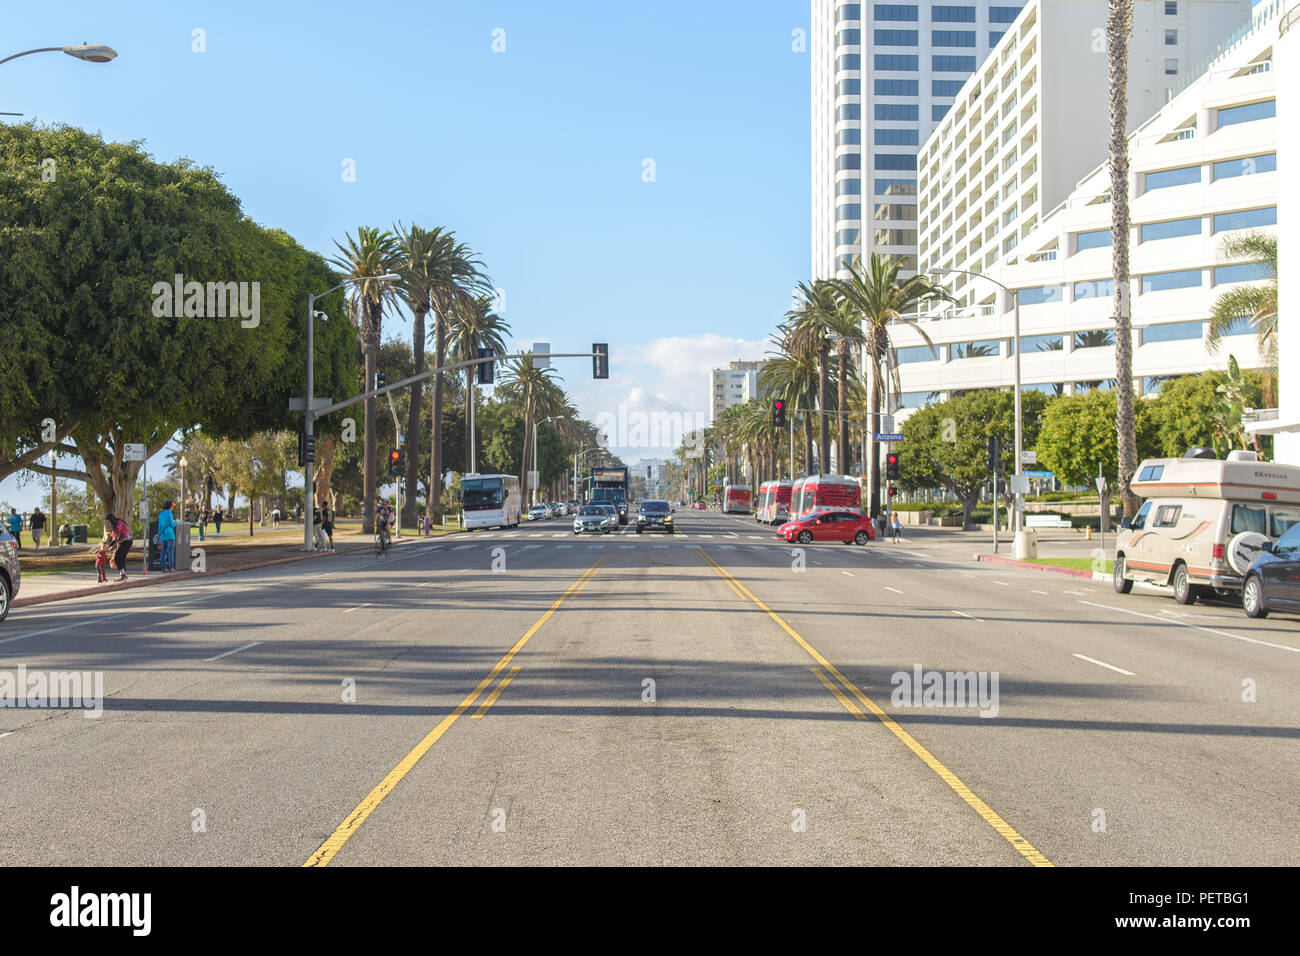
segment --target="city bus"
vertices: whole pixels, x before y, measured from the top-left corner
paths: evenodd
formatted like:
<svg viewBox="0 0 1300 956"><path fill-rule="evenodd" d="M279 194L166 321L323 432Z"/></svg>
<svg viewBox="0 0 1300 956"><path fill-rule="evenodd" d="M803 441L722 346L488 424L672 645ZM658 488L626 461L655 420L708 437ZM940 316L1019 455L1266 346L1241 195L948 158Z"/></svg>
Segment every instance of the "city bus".
<svg viewBox="0 0 1300 956"><path fill-rule="evenodd" d="M755 514L757 521L770 524L783 523L789 519L794 482L788 480L763 482L760 486Z"/></svg>
<svg viewBox="0 0 1300 956"><path fill-rule="evenodd" d="M740 514L750 514L753 509L751 488L747 486L741 486L726 484L723 489L722 504L721 509L723 513Z"/></svg>
<svg viewBox="0 0 1300 956"><path fill-rule="evenodd" d="M499 528L517 527L520 523L522 499L518 476L495 474L472 474L464 477L461 483L461 525L467 529L501 527Z"/></svg>
<svg viewBox="0 0 1300 956"><path fill-rule="evenodd" d="M856 510L861 509L861 486L858 479L847 475L814 475L801 480L798 498L792 500L790 508L790 520L806 517L814 511L825 508Z"/></svg>

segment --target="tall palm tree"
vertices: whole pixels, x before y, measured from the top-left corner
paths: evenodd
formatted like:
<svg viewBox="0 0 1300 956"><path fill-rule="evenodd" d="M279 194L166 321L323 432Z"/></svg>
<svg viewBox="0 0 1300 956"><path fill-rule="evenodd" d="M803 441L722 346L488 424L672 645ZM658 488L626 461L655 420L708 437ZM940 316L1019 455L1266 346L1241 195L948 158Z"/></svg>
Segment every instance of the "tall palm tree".
<svg viewBox="0 0 1300 956"><path fill-rule="evenodd" d="M1265 233L1253 232L1227 238L1222 245L1222 253L1229 259L1244 259L1249 263L1263 266L1270 283L1263 286L1237 286L1221 294L1216 298L1210 318L1206 343L1211 352L1219 349L1223 336L1241 319L1246 317L1256 332L1260 353L1275 367L1278 362L1277 346L1278 298L1277 237Z"/></svg>
<svg viewBox="0 0 1300 956"><path fill-rule="evenodd" d="M404 226L399 223L394 226L397 243L397 273L402 276L398 291L413 315L413 341L414 375L425 371L425 319L431 307L431 289L436 277L434 252L440 240L440 229L429 231L415 225ZM403 509L402 520L407 527L414 527L417 521L418 505L416 494L419 476L418 440L423 387L423 380L412 384L406 434L411 437L406 449L406 480L407 494Z"/></svg>
<svg viewBox="0 0 1300 956"><path fill-rule="evenodd" d="M759 388L761 392L784 401L788 410L801 410L803 433L804 471L810 474L812 459L812 418L810 411L815 404L817 391L817 363L815 354L803 352L781 352L767 362L759 375ZM796 464L792 459L790 476L793 478L797 471Z"/></svg>
<svg viewBox="0 0 1300 956"><path fill-rule="evenodd" d="M867 341L862 322L853 305L846 297L839 302L836 310L828 316L826 322L829 333L836 338L837 389L838 395L839 423L838 455L841 473L848 473L851 457L849 438L848 400L849 392L848 383L855 364L853 356Z"/></svg>
<svg viewBox="0 0 1300 956"><path fill-rule="evenodd" d="M1126 517L1134 517L1141 503L1131 489L1130 483L1137 466L1136 427L1132 370L1131 291L1129 268L1130 228L1129 190L1128 120L1127 115L1129 45L1132 33L1133 0L1109 0L1106 34L1108 57L1109 113L1109 159L1111 179L1111 222L1115 325L1117 465L1118 489Z"/></svg>
<svg viewBox="0 0 1300 956"><path fill-rule="evenodd" d="M900 280L899 273L903 265L902 258L872 253L865 266L860 257L855 256L849 268L851 278L838 282L840 294L851 306L864 326L866 357L872 366L871 409L871 425L879 429L883 401L882 378L893 345L889 330L892 325L904 325L916 331L934 352L935 348L926 331L914 320L906 318L903 313L914 310L925 300L955 301L948 289L923 273ZM871 516L878 516L880 507L879 480L880 452L879 443L872 441L870 463L863 464L870 477L871 499Z"/></svg>
<svg viewBox="0 0 1300 956"><path fill-rule="evenodd" d="M398 263L396 239L390 232L371 227L358 227L355 236L345 236L346 245L335 241L339 254L330 261L342 270L345 277L353 281L353 295L365 364L365 391L373 388L380 343L383 310L394 294L387 284L370 277L385 275L394 270ZM373 396L364 401L363 512L363 534L373 534L377 470L377 447L376 402Z"/></svg>
<svg viewBox="0 0 1300 956"><path fill-rule="evenodd" d="M493 298L488 296L479 296L472 299L461 299L454 309L449 330L452 346L452 355L455 362L469 361L477 357L479 348L492 348L498 355L506 352L504 336L510 332L510 325L492 310ZM475 398L474 375L476 366L467 366L465 370L467 411L466 418L466 469L472 470L470 463L477 463L476 445L471 408Z"/></svg>
<svg viewBox="0 0 1300 956"><path fill-rule="evenodd" d="M827 392L829 373L830 333L828 324L839 304L839 288L836 280L818 279L809 284L801 282L797 285L795 306L786 314L787 322L783 327L785 350L816 354L818 366L819 470L829 471L829 405Z"/></svg>
<svg viewBox="0 0 1300 956"><path fill-rule="evenodd" d="M456 242L451 231L438 231L438 239L432 252L430 270L433 277L430 286L430 295L436 318L434 331L435 367L441 368L446 362L448 328L458 303L478 295L488 289L488 280L482 270L482 264L465 244ZM440 523L442 519L442 424L443 382L441 373L433 378L432 434L428 509L432 520Z"/></svg>
<svg viewBox="0 0 1300 956"><path fill-rule="evenodd" d="M533 424L554 413L565 401L564 393L555 384L556 374L553 369L538 366L530 354L507 363L506 371L498 389L506 399L516 402L522 407L524 414L523 448L521 458L521 488L527 488L526 480L529 469Z"/></svg>

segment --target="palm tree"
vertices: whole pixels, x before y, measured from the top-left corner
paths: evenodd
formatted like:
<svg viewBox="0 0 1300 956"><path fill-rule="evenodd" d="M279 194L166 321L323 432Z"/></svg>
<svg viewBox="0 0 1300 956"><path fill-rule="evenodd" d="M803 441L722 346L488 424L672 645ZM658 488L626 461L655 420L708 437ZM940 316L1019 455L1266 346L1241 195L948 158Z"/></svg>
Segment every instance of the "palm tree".
<svg viewBox="0 0 1300 956"><path fill-rule="evenodd" d="M1130 228L1128 131L1127 127L1128 63L1133 17L1133 0L1110 0L1106 31L1108 55L1109 115L1109 157L1111 180L1111 225L1113 270L1116 378L1117 479L1125 516L1132 517L1138 511L1139 501L1129 485L1137 466L1136 425L1132 371L1132 349L1129 256Z"/></svg>
<svg viewBox="0 0 1300 956"><path fill-rule="evenodd" d="M445 364L448 327L458 303L484 292L489 284L482 270L482 264L466 245L456 242L452 232L437 230L438 240L434 245L430 261L430 296L436 316L434 335L435 343L435 367L440 368ZM428 509L432 521L440 523L442 519L441 486L442 478L442 422L443 382L440 374L433 378L432 435Z"/></svg>
<svg viewBox="0 0 1300 956"><path fill-rule="evenodd" d="M829 373L830 332L828 322L838 307L839 293L837 281L828 279L816 279L810 284L799 282L796 292L796 304L786 315L787 323L781 327L784 333L783 347L786 351L816 354L818 367L819 455L819 470L829 471L829 420L827 416L829 402L827 393Z"/></svg>
<svg viewBox="0 0 1300 956"><path fill-rule="evenodd" d="M838 456L841 473L848 473L851 456L849 438L849 424L847 403L849 392L848 384L854 365L853 356L856 350L865 345L867 340L862 323L850 301L842 298L837 309L827 317L827 327L830 333L837 338L836 353L839 418L839 447Z"/></svg>
<svg viewBox="0 0 1300 956"><path fill-rule="evenodd" d="M766 363L759 375L759 392L784 401L788 410L800 410L803 424L804 473L811 473L812 455L812 421L811 412L816 400L817 364L815 354L803 352L780 352ZM796 472L796 463L792 460L790 464L792 479Z"/></svg>
<svg viewBox="0 0 1300 956"><path fill-rule="evenodd" d="M470 299L461 299L453 311L450 332L454 362L468 361L477 358L479 348L492 348L498 355L506 352L504 336L510 332L510 325L492 310L493 298L486 295ZM472 471L477 464L476 441L473 425L472 406L475 397L474 378L475 366L467 366L465 370L467 395L466 442L467 471Z"/></svg>
<svg viewBox="0 0 1300 956"><path fill-rule="evenodd" d="M390 232L370 227L359 227L355 236L345 236L346 244L335 242L340 254L330 261L342 270L345 277L353 282L353 296L365 361L365 391L373 387L380 344L383 309L395 293L384 283L372 277L389 274L398 264L396 239ZM363 534L373 534L377 470L376 400L373 396L364 401L363 515Z"/></svg>
<svg viewBox="0 0 1300 956"><path fill-rule="evenodd" d="M864 327L867 358L872 367L871 408L871 424L878 429L883 411L882 368L886 363L893 345L889 330L893 324L905 325L918 333L932 351L938 352L925 330L914 320L903 317L905 312L915 310L924 300L956 301L947 289L922 273L900 281L899 274L903 264L902 258L872 253L865 267L860 257L855 256L849 268L851 278L838 282L840 293L856 312ZM870 505L872 517L879 515L879 443L872 441L871 462L864 464L864 470L870 477L871 499Z"/></svg>
<svg viewBox="0 0 1300 956"><path fill-rule="evenodd" d="M399 288L400 294L413 316L413 342L414 374L418 375L425 370L425 319L431 307L431 289L436 277L433 258L435 249L441 240L440 229L429 231L415 225L405 227L400 224L393 226L397 239L398 274L402 276ZM408 527L416 525L418 501L415 493L419 477L418 441L423 384L422 380L412 384L406 434L411 437L406 449L406 479L407 494L402 516L403 523Z"/></svg>
<svg viewBox="0 0 1300 956"><path fill-rule="evenodd" d="M559 408L567 403L563 392L553 381L557 376L553 369L538 366L531 355L526 355L521 358L507 363L507 368L498 390L504 398L518 403L524 411L524 424L523 447L521 458L521 488L527 488L526 480L530 461L529 453L532 437L533 423L551 415Z"/></svg>
<svg viewBox="0 0 1300 956"><path fill-rule="evenodd" d="M1277 237L1264 233L1255 232L1230 237L1223 242L1222 251L1225 257L1263 266L1269 282L1262 286L1237 286L1219 295L1216 299L1210 318L1206 341L1207 347L1213 352L1220 347L1224 336L1241 318L1246 318L1256 332L1260 353L1273 366L1278 365L1277 342L1278 302Z"/></svg>

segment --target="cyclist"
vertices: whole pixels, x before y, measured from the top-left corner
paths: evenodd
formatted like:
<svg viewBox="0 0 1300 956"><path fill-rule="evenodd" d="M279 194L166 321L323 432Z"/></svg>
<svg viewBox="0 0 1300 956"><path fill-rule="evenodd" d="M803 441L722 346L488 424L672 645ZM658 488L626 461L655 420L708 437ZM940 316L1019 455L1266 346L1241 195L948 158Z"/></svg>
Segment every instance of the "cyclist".
<svg viewBox="0 0 1300 956"><path fill-rule="evenodd" d="M376 502L375 531L387 542L391 537L391 530L393 522L392 510L386 501L380 500Z"/></svg>

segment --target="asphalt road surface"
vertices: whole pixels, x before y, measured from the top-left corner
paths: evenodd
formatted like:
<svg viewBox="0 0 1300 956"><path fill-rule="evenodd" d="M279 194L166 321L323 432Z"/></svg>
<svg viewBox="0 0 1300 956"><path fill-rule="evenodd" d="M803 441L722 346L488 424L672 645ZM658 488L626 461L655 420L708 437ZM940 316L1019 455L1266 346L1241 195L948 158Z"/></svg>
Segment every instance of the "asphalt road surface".
<svg viewBox="0 0 1300 956"><path fill-rule="evenodd" d="M1254 622L1229 605L1177 606L1169 596L1114 593L1107 584L974 562L972 537L932 530L898 544L789 546L750 518L677 510L681 534L573 536L564 517L515 529L400 543L387 558L351 555L15 610L0 628L0 672L103 672L103 715L89 720L79 708L0 709L0 865L41 864L674 864L1275 865L1300 863L1300 620L1279 614ZM902 681L920 670L983 677L984 699L961 699L962 681L902 699Z"/></svg>

